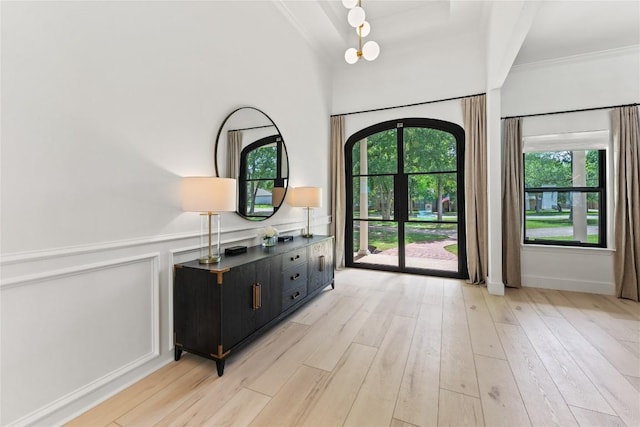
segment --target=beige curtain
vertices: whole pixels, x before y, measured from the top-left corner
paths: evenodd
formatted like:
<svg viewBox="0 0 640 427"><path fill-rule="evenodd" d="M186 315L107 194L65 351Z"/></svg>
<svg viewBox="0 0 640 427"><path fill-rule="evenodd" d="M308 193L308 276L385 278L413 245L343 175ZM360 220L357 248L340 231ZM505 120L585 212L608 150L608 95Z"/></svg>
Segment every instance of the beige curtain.
<svg viewBox="0 0 640 427"><path fill-rule="evenodd" d="M331 203L332 225L332 231L335 238L335 266L339 269L344 268L345 260L344 252L345 244L345 211L346 201L345 196L346 192L345 187L344 132L344 116L335 116L330 118L331 136Z"/></svg>
<svg viewBox="0 0 640 427"><path fill-rule="evenodd" d="M503 156L504 160L502 172L502 267L503 281L507 287L521 288L521 249L520 245L523 195L522 172L523 174L522 162L523 150L521 118L505 119L504 126L504 151Z"/></svg>
<svg viewBox="0 0 640 427"><path fill-rule="evenodd" d="M615 223L615 240L616 250L614 254L614 273L617 296L623 298L639 301L640 263L640 124L638 107L627 106L613 109L612 114L612 119L614 142L618 152L617 164L618 166Z"/></svg>
<svg viewBox="0 0 640 427"><path fill-rule="evenodd" d="M465 209L467 248L467 263L470 283L477 284L486 282L488 262L487 223L487 150L485 94L462 99L463 112L464 116L465 142Z"/></svg>
<svg viewBox="0 0 640 427"><path fill-rule="evenodd" d="M227 154L227 177L232 178L238 178L240 173L239 168L240 162L240 158L242 147L242 131L228 131Z"/></svg>

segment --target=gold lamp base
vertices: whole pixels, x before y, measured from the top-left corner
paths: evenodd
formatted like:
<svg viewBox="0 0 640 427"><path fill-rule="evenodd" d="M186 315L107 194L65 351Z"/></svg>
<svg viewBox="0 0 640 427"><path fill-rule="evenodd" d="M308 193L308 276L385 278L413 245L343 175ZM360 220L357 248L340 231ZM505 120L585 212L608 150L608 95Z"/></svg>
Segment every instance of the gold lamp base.
<svg viewBox="0 0 640 427"><path fill-rule="evenodd" d="M302 237L307 238L311 238L313 237L313 233L311 232L310 223L310 215L311 209L310 207L306 207L307 215L307 219L306 230L303 231L302 236Z"/></svg>
<svg viewBox="0 0 640 427"><path fill-rule="evenodd" d="M204 257L199 259L199 264L215 264L220 262L222 258L221 256L212 256L208 257Z"/></svg>
<svg viewBox="0 0 640 427"><path fill-rule="evenodd" d="M219 263L221 261L222 257L220 253L220 219L219 214L214 213L210 211L205 214L208 218L208 243L207 247L208 251L207 255L203 256L198 260L200 265L201 264L207 265ZM217 226L217 230L216 234L217 238L216 255L212 250L212 219L213 215L218 217Z"/></svg>

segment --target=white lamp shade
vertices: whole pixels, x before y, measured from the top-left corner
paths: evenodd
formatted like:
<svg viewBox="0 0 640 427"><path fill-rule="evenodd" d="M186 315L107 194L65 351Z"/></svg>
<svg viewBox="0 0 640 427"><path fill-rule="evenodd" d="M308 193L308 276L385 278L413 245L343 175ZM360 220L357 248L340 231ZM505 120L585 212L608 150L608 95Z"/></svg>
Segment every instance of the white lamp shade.
<svg viewBox="0 0 640 427"><path fill-rule="evenodd" d="M364 44L363 49L362 47L363 56L366 60L371 61L375 60L378 56L380 52L380 48L378 44L374 41L368 41L368 42Z"/></svg>
<svg viewBox="0 0 640 427"><path fill-rule="evenodd" d="M357 5L358 1L356 0L342 0L342 3L345 8L350 9Z"/></svg>
<svg viewBox="0 0 640 427"><path fill-rule="evenodd" d="M350 48L348 49L347 49L344 56L345 60L348 64L353 64L357 62L358 61L358 57L357 50L354 48Z"/></svg>
<svg viewBox="0 0 640 427"><path fill-rule="evenodd" d="M292 206L297 207L322 207L322 189L318 187L297 187L292 189L290 198L289 202Z"/></svg>
<svg viewBox="0 0 640 427"><path fill-rule="evenodd" d="M195 212L213 212L236 211L236 180L230 178L208 177L184 177L182 183L182 206L184 211Z"/></svg>
<svg viewBox="0 0 640 427"><path fill-rule="evenodd" d="M348 13L347 17L350 25L355 28L359 27L365 20L365 12L362 7L356 6L351 9Z"/></svg>
<svg viewBox="0 0 640 427"><path fill-rule="evenodd" d="M367 37L369 34L371 29L370 24L366 21L364 21L362 25L360 27L356 28L356 34L360 35L362 37Z"/></svg>

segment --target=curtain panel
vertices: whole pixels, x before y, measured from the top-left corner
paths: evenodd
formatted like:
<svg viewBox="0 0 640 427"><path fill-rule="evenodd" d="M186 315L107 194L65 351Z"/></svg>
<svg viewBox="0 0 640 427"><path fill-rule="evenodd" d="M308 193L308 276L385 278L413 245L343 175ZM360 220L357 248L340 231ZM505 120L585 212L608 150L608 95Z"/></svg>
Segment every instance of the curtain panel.
<svg viewBox="0 0 640 427"><path fill-rule="evenodd" d="M346 214L345 210L346 204L345 170L344 147L345 139L344 120L344 116L335 116L330 118L331 138L331 203L332 225L332 232L335 238L335 265L338 270L344 268L345 262L345 226Z"/></svg>
<svg viewBox="0 0 640 427"><path fill-rule="evenodd" d="M465 209L467 248L467 263L470 283L478 284L486 282L488 262L488 248L487 235L488 231L487 204L487 145L486 122L486 95L479 95L462 99L465 135L465 157L464 161L465 175Z"/></svg>
<svg viewBox="0 0 640 427"><path fill-rule="evenodd" d="M618 154L616 161L617 165L617 189L614 227L615 231L614 274L617 296L623 298L639 301L640 263L640 120L637 106L629 106L612 109L612 124L614 139L614 145Z"/></svg>
<svg viewBox="0 0 640 427"><path fill-rule="evenodd" d="M227 154L227 177L234 178L239 178L240 159L242 147L242 131L228 131Z"/></svg>
<svg viewBox="0 0 640 427"><path fill-rule="evenodd" d="M507 287L521 288L521 238L523 187L523 155L522 118L511 118L504 121L504 159L502 171L502 267L503 281Z"/></svg>

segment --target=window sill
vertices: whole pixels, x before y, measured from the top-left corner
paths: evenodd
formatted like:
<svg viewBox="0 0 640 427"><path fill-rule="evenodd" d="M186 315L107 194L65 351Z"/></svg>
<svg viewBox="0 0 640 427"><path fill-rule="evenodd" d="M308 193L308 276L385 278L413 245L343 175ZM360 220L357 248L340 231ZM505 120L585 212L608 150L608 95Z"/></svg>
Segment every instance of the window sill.
<svg viewBox="0 0 640 427"><path fill-rule="evenodd" d="M521 243L521 249L527 252L547 252L545 253L554 252L561 253L565 254L569 252L590 254L607 253L611 253L615 252L615 248L586 247L571 246L555 245L547 245L527 244Z"/></svg>

